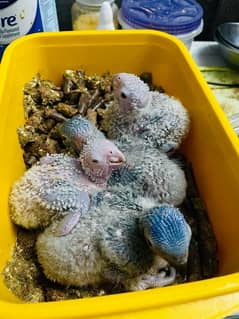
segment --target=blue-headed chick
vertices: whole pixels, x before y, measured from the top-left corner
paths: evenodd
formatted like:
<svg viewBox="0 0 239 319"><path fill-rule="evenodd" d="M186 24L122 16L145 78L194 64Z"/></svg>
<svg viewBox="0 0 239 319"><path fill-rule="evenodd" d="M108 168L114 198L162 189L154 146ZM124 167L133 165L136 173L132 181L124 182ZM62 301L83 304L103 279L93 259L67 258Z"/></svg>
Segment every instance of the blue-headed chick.
<svg viewBox="0 0 239 319"><path fill-rule="evenodd" d="M168 205L164 205L150 209L146 212L141 209L129 208L128 204L124 205L114 205L115 197L113 203L106 205L103 194L103 205L93 205L90 210L90 216L84 215L73 230L65 236L56 236L59 222L54 223L39 236L36 244L38 259L46 276L50 279L64 285L80 287L90 285L96 286L109 282L114 285L120 284L124 286L126 290L140 290L172 284L175 280L175 270L171 266L169 275L159 270L168 264L175 265L186 263L191 236L191 229L178 209ZM110 196L110 193L105 192L106 196Z"/></svg>

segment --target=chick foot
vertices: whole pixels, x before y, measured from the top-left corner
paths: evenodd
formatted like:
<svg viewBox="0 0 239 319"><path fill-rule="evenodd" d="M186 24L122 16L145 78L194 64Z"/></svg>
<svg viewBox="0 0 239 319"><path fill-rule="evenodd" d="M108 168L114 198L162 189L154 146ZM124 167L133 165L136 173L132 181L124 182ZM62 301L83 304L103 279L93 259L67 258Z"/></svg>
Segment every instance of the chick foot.
<svg viewBox="0 0 239 319"><path fill-rule="evenodd" d="M174 268L170 267L166 269L168 270L162 269L159 273L155 274L146 274L138 279L137 281L129 281L124 285L126 286L128 290L132 291L145 290L145 289L161 287L173 284L176 278L176 272Z"/></svg>

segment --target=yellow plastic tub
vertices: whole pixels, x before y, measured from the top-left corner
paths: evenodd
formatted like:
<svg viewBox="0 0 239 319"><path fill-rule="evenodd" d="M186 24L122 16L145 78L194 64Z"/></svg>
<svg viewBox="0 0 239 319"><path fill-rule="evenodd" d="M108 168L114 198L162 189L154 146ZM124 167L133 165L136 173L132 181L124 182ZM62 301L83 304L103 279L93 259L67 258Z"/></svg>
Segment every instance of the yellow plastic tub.
<svg viewBox="0 0 239 319"><path fill-rule="evenodd" d="M128 72L139 73L143 71L153 72L154 81L164 87L168 93L180 98L191 114L192 126L190 134L183 148L183 152L192 163L201 195L205 202L219 244L220 276L214 279L138 292L76 300L31 304L22 303L8 291L0 277L0 318L50 319L97 318L191 318L195 319L220 318L234 310L239 308L239 235L239 142L225 115L216 101L184 45L174 37L155 31L100 31L80 32L44 33L27 36L13 42L5 52L0 71L0 186L0 272L10 257L15 240L15 230L9 218L8 205L8 196L11 185L24 172L24 167L21 150L17 139L16 128L24 123L23 110L23 85L39 72L44 77L60 84L63 71L68 68L74 69L82 67L89 73L101 73L107 70L114 72Z"/></svg>

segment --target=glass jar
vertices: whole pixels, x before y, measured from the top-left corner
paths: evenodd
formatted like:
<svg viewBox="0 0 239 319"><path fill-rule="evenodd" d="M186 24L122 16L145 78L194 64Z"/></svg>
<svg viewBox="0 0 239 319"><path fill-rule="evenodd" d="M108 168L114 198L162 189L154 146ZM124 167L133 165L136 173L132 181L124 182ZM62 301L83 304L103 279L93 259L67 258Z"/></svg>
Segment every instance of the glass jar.
<svg viewBox="0 0 239 319"><path fill-rule="evenodd" d="M71 12L72 16L72 26L73 30L94 30L97 28L99 21L99 14L101 7L102 3L106 0L75 0L75 2L73 3ZM116 4L115 5L114 0L107 0L111 4L113 12L115 29L116 28L118 27L117 14L118 8Z"/></svg>

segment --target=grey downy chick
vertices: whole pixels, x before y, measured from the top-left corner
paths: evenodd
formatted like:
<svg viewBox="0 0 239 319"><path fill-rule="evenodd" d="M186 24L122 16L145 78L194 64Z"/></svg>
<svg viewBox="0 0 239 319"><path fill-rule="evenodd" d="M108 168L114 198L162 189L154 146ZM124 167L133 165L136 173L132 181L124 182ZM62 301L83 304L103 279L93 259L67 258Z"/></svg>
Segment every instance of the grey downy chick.
<svg viewBox="0 0 239 319"><path fill-rule="evenodd" d="M128 134L131 136L137 136L143 139L148 144L159 149L164 152L171 152L179 148L189 131L190 122L189 115L187 111L179 100L164 93L160 93L155 91L150 91L148 85L141 80L138 76L128 73L120 73L113 76L113 89L115 100L114 105L105 112L101 127L107 132L107 136L111 139L117 139L123 134Z"/></svg>
<svg viewBox="0 0 239 319"><path fill-rule="evenodd" d="M184 172L178 164L171 159L168 158L167 154L155 148L150 147L141 139L124 135L120 139L120 141L115 141L116 145L122 150L127 160L126 163L112 173L107 185L107 189L123 189L127 188L134 192L137 196L149 197L153 198L158 203L167 203L176 206L180 205L186 197L186 192L187 184Z"/></svg>
<svg viewBox="0 0 239 319"><path fill-rule="evenodd" d="M114 285L121 284L128 290L140 290L172 284L175 279L175 270L171 266L169 276L159 269L166 266L168 262L173 265L184 264L187 260L191 231L183 216L178 209L168 205L164 205L150 209L146 212L116 204L106 206L103 194L103 205L91 207L90 215L83 215L73 230L65 236L59 237L55 236L59 222L55 222L38 237L36 246L38 258L45 274L49 279L68 286L85 286L90 285L97 286L107 282Z"/></svg>
<svg viewBox="0 0 239 319"><path fill-rule="evenodd" d="M13 186L9 197L10 215L13 222L18 225L28 229L44 228L53 220L66 216L62 223L62 234L67 233L78 221L80 216L88 211L90 200L89 196L105 187L108 179L114 169L118 168L125 160L124 156L112 142L104 138L96 138L89 141L83 145L82 151L79 159L74 158L67 155L59 154L54 154L43 157L38 163L25 172L25 173Z"/></svg>
<svg viewBox="0 0 239 319"><path fill-rule="evenodd" d="M114 141L117 146L124 154L128 162L112 173L107 185L108 189L118 189L127 187L137 195L140 196L151 196L159 203L168 203L176 206L182 203L186 195L186 189L187 185L184 173L180 166L172 160L170 160L166 154L155 148L150 147L145 141L139 138L131 136L131 137L127 134L122 134L119 138ZM70 144L74 145L76 149L80 152L81 146L84 141L82 141L82 136L86 139L93 135L98 134L97 129L93 124L86 120L76 116L64 123L62 127L64 135L68 140ZM85 130L82 132L82 127Z"/></svg>

